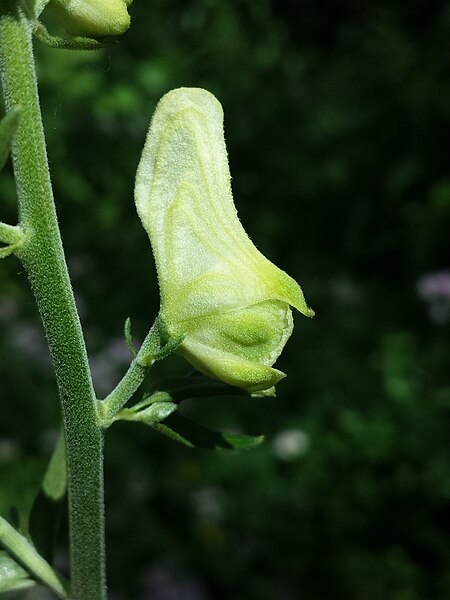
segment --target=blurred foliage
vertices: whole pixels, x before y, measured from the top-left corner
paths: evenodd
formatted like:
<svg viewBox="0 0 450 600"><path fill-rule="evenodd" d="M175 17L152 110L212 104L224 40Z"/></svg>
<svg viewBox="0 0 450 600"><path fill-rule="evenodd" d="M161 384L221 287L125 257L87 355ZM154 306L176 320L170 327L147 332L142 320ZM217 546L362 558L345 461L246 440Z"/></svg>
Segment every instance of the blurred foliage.
<svg viewBox="0 0 450 600"><path fill-rule="evenodd" d="M446 2L343 2L220 0L136 0L131 7L133 26L115 49L93 53L52 50L36 44L42 103L58 213L99 393L107 393L129 361L122 337L123 321L131 315L138 336L143 337L158 310L158 291L150 249L133 204L133 178L151 114L161 94L182 85L207 87L222 101L235 198L243 224L261 251L299 280L317 316L312 322L297 317L294 334L278 364L290 376L278 386L278 399L191 400L185 412L213 428L267 435L265 445L239 454L188 450L137 424L120 423L108 433L106 463L108 566L111 598L166 600L267 600L327 600L416 600L450 598L450 325L448 319L436 322L416 291L420 276L450 267L450 176L447 147L450 134L450 4ZM10 258L0 264L0 335L2 415L0 425L0 512L6 515L14 504L23 518L37 489L58 430L58 404L52 373L36 311L20 263ZM16 209L11 171L1 177L2 219L14 222ZM150 380L188 371L189 367L173 357L154 368ZM67 563L62 539L59 562Z"/></svg>

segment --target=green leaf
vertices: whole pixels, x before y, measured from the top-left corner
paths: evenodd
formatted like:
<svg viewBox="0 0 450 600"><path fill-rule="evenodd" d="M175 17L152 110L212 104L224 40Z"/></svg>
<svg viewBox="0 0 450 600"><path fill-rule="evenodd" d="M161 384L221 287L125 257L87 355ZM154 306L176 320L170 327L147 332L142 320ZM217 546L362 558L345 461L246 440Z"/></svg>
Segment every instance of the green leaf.
<svg viewBox="0 0 450 600"><path fill-rule="evenodd" d="M96 50L113 46L117 44L116 40L99 41L95 39L86 37L78 36L65 38L51 35L42 23L38 22L35 27L33 32L37 39L46 45L50 47L58 49L77 50Z"/></svg>
<svg viewBox="0 0 450 600"><path fill-rule="evenodd" d="M29 526L30 534L37 549L47 560L52 561L59 527L63 510L67 481L66 458L65 442L63 434L61 433L43 479L42 485L32 507Z"/></svg>
<svg viewBox="0 0 450 600"><path fill-rule="evenodd" d="M0 169L2 169L5 164L10 152L13 137L17 129L20 117L20 108L14 107L7 112L0 122Z"/></svg>
<svg viewBox="0 0 450 600"><path fill-rule="evenodd" d="M63 433L61 433L45 474L42 485L43 492L51 499L56 501L61 499L65 496L67 481L66 452L65 440Z"/></svg>
<svg viewBox="0 0 450 600"><path fill-rule="evenodd" d="M146 408L137 412L135 420L148 424L159 423L169 417L173 412L177 410L177 405L171 402L155 402L150 405Z"/></svg>
<svg viewBox="0 0 450 600"><path fill-rule="evenodd" d="M153 401L140 409L141 403L129 409L124 409L116 415L115 420L124 420L140 422L149 425L157 424L164 420L178 408L177 405L169 401Z"/></svg>
<svg viewBox="0 0 450 600"><path fill-rule="evenodd" d="M202 375L194 375L170 378L159 382L149 394L144 397L147 398L158 392L165 392L169 395L170 400L178 404L189 398L197 398L227 396L249 396L248 392L240 388L235 387L220 381L212 379Z"/></svg>
<svg viewBox="0 0 450 600"><path fill-rule="evenodd" d="M21 589L35 585L35 584L29 577L27 572L5 551L0 551L0 593L10 591Z"/></svg>
<svg viewBox="0 0 450 600"><path fill-rule="evenodd" d="M4 547L12 556L17 558L34 578L48 586L61 598L68 598L67 589L68 585L66 581L56 573L52 567L39 553L29 539L16 530L10 523L0 516L0 542Z"/></svg>
<svg viewBox="0 0 450 600"><path fill-rule="evenodd" d="M153 428L174 440L184 444L190 447L213 449L248 449L259 445L263 440L265 436L249 436L213 431L177 413L171 415L162 423L152 425Z"/></svg>
<svg viewBox="0 0 450 600"><path fill-rule="evenodd" d="M131 321L130 317L128 317L125 322L124 327L124 335L127 346L130 352L135 357L137 353L134 347L132 338Z"/></svg>

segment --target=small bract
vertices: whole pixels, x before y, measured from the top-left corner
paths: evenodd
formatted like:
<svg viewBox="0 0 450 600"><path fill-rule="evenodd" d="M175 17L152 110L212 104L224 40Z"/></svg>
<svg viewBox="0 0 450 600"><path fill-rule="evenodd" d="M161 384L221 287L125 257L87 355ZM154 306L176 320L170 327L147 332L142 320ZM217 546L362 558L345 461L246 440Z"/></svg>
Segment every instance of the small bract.
<svg viewBox="0 0 450 600"><path fill-rule="evenodd" d="M223 131L223 114L221 105L212 94L203 89L181 88L170 92L161 99L155 111L137 172L135 193L137 210L150 239L157 267L161 299L160 318L169 337L186 336L177 352L203 373L255 393L271 389L285 374L272 367L292 332L293 324L290 305L311 318L315 314L306 304L301 288L294 280L263 256L252 243L239 221L232 196L228 163Z"/></svg>

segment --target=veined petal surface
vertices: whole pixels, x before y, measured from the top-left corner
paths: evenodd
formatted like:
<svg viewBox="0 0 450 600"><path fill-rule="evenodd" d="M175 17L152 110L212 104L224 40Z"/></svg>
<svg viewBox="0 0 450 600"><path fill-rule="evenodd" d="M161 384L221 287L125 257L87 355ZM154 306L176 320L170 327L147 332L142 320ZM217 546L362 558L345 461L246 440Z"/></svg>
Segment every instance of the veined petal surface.
<svg viewBox="0 0 450 600"><path fill-rule="evenodd" d="M186 333L186 338L179 351L202 371L249 389L266 389L284 375L280 372L270 368L280 353L292 330L291 305L307 316L313 316L313 311L307 307L301 288L294 280L263 256L252 243L241 224L232 197L229 168L223 130L223 113L221 105L214 96L205 90L194 88L180 88L165 95L159 103L154 115L136 176L136 202L138 213L150 238L157 267L161 298L161 317L171 337ZM248 369L250 364L257 371L264 371L259 378L253 372L253 382L243 383L243 375L237 372ZM223 369L236 373L223 376Z"/></svg>

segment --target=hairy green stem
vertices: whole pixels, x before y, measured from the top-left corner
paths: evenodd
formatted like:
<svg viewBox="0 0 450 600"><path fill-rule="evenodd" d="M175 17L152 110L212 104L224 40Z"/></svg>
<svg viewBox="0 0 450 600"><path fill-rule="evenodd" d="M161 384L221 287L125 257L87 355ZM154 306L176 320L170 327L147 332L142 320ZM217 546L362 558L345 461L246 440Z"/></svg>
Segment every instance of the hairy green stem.
<svg viewBox="0 0 450 600"><path fill-rule="evenodd" d="M45 584L53 590L59 598L67 598L67 594L63 583L46 560L41 557L27 539L18 532L4 519L0 516L0 541L8 550L12 555L18 559L35 578Z"/></svg>
<svg viewBox="0 0 450 600"><path fill-rule="evenodd" d="M37 89L32 46L32 26L23 13L17 0L2 0L0 8L0 64L4 97L8 109L21 106L21 119L12 147L19 206L20 224L24 232L23 243L17 253L26 268L43 322L55 369L61 401L67 449L69 508L71 551L72 599L77 600L102 600L106 597L105 584L103 471L103 434L97 423L97 407L81 328L64 256L53 199Z"/></svg>

